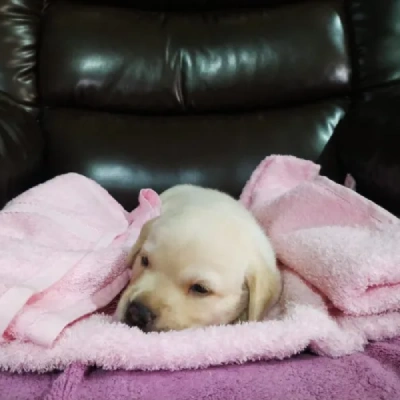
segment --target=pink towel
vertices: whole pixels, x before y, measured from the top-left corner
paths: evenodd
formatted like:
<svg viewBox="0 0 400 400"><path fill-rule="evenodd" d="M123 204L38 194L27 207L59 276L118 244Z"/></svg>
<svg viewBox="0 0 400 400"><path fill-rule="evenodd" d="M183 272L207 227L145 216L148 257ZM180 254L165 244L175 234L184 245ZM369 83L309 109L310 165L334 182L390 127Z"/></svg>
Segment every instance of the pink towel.
<svg viewBox="0 0 400 400"><path fill-rule="evenodd" d="M348 189L318 175L319 167L310 162L286 157L272 157L265 160L258 169L258 179L249 182L242 194L242 200L257 218L273 242L279 260L315 287L343 312L355 315L365 315L397 310L400 304L400 227L398 218ZM279 169L279 174L270 173Z"/></svg>
<svg viewBox="0 0 400 400"><path fill-rule="evenodd" d="M56 368L63 368L74 362L95 365L108 369L174 370L264 359L281 359L295 354L309 347L319 354L340 356L363 350L368 341L400 336L400 260L400 224L398 219L353 191L319 176L319 165L292 157L272 156L263 161L253 174L243 191L241 200L255 215L273 242L281 264L284 286L281 302L281 313L276 320L182 331L144 334L136 328L131 328L113 321L111 314L94 314L75 322L63 330L51 347L43 347L29 335L25 341L13 340L0 344L0 368L15 371L46 371ZM79 217L86 221L86 213L90 212L92 199L85 198L88 202ZM115 240L115 248L123 243ZM20 234L21 229L17 227L15 235Z"/></svg>
<svg viewBox="0 0 400 400"><path fill-rule="evenodd" d="M50 346L65 327L72 322L110 303L125 286L129 278L125 263L126 253L129 247L136 239L141 227L146 220L155 216L159 210L159 198L154 192L147 190L141 191L139 207L130 215L103 189L91 180L76 174L68 174L56 178L21 195L9 203L0 214L0 333L3 340L30 341L39 345Z"/></svg>

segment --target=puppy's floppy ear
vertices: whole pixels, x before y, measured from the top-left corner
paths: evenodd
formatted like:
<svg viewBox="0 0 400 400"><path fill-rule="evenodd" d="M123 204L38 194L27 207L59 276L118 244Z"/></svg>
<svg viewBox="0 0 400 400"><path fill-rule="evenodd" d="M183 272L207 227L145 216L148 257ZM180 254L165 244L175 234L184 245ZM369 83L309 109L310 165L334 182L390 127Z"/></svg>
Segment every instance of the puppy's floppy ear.
<svg viewBox="0 0 400 400"><path fill-rule="evenodd" d="M246 275L245 282L247 286L249 295L247 314L247 321L258 321L262 320L267 309L268 309L275 304L279 297L281 289L281 282L280 273L276 266L276 264L271 257L266 258L259 254L250 265Z"/></svg>
<svg viewBox="0 0 400 400"><path fill-rule="evenodd" d="M147 238L150 231L151 226L155 219L153 219L148 221L143 225L138 238L128 254L127 261L129 268L132 268L135 260L144 243Z"/></svg>

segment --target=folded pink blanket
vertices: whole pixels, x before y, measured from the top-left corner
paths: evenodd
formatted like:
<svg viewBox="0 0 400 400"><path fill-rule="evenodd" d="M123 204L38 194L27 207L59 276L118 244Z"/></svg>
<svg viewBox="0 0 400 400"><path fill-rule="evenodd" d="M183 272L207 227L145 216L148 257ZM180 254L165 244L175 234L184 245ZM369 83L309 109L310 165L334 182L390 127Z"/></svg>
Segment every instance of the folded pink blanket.
<svg viewBox="0 0 400 400"><path fill-rule="evenodd" d="M85 315L93 312L111 302L125 286L129 278L125 261L128 249L136 239L144 222L157 215L159 208L159 198L153 191L141 191L139 207L130 215L103 189L91 180L76 174L69 174L56 178L21 195L9 203L0 214L0 334L3 340L28 341L49 347L67 325Z"/></svg>
<svg viewBox="0 0 400 400"><path fill-rule="evenodd" d="M287 157L275 157L264 160L255 173L243 192L241 199L257 218L273 242L279 260L324 294L335 306L345 313L356 315L365 315L396 310L400 307L400 247L396 246L400 241L400 230L399 219L381 208L350 190L318 175L320 167L310 162Z"/></svg>
<svg viewBox="0 0 400 400"><path fill-rule="evenodd" d="M400 335L400 227L398 219L353 191L319 176L319 165L292 157L272 156L263 161L253 174L243 191L241 200L254 214L272 240L281 264L284 284L279 317L275 320L173 332L147 334L114 321L111 315L99 313L80 319L62 330L52 345L48 346L57 335L45 333L59 317L69 323L76 318L76 302L68 302L67 308L55 306L49 313L39 306L39 316L48 322L41 327L32 316L29 323L18 323L18 319L28 312L32 302L32 312L36 312L35 301L45 296L51 283L42 283L39 265L29 277L30 285L20 285L18 272L5 268L3 260L20 268L35 259L28 255L19 260L15 250L0 254L0 274L9 276L6 286L0 293L4 296L13 287L29 288L34 293L8 328L10 338L0 344L0 368L15 371L46 371L78 362L110 369L122 368L147 370L197 368L227 363L240 363L244 361L288 357L309 347L319 354L339 356L362 350L369 340L378 340ZM139 208L130 216L111 200L100 205L96 196L86 197L90 185L96 195L96 185L74 175L82 184L74 197L80 211L69 217L94 230L67 229L66 218L52 219L54 215L64 214L55 206L68 203L68 194L74 188L62 187L66 197L62 204L60 192L47 194L40 199L55 199L51 204L52 239L46 236L47 225L37 231L33 226L15 225L6 236L18 239L26 246L27 239L43 244L41 249L63 250L62 243L69 243L75 267L65 260L57 264L57 257L48 252L54 268L71 268L65 277L74 271L77 279L69 279L68 289L75 293L77 287L86 288L75 251L102 262L102 256L96 257L97 252L119 250L121 256L143 222L159 212L159 200L153 191L142 191ZM92 207L99 207L106 216L95 223ZM55 290L50 298L56 304L62 300ZM94 311L96 305L79 312L79 316ZM95 291L89 288L83 298L92 298ZM123 269L116 260L112 267L123 274ZM136 227L131 235L127 233L136 220ZM61 270L55 278L63 280Z"/></svg>

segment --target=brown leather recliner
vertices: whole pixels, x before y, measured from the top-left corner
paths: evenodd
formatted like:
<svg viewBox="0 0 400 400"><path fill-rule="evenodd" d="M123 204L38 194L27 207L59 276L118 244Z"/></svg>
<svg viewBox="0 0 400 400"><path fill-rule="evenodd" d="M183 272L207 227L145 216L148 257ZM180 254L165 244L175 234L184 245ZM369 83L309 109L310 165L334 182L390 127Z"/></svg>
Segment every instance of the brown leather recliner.
<svg viewBox="0 0 400 400"><path fill-rule="evenodd" d="M74 171L91 177L105 187L129 211L136 205L138 189L152 186L157 192L181 181L219 188L237 196L256 165L266 156L273 153L290 154L321 162L323 172L340 183L348 172L354 173L364 194L400 215L398 148L400 144L399 96L400 60L400 0L0 0L0 208L11 198L31 186L59 174ZM372 395L387 399L397 397L377 376L377 371L387 370L390 381L395 377L394 359L387 350L375 350L380 357L348 362L356 373L349 375L350 396L356 396L361 385L356 382L362 374ZM110 379L115 387L130 381L146 399L153 392L140 389L154 384L144 376L125 374L119 381L111 372L100 371L97 380ZM10 389L8 393L0 393L0 398L17 398L19 381L26 380L30 398L34 396L28 375L2 374L2 388ZM63 398L76 396L70 385L74 372L62 375L46 374L37 385L38 392L54 378ZM271 391L260 389L262 398L295 398L294 386L286 387L285 377L293 373L285 376L275 375ZM267 371L256 381L251 368L244 373L234 368L232 374L242 374L246 386L269 379ZM318 368L302 358L297 365L304 380L313 375ZM106 398L115 397L107 385L95 390L98 380L85 388L92 398L106 388ZM230 383L223 374L216 380L211 373L203 380L225 388ZM190 385L195 373L177 375L178 389ZM158 383L156 392L168 397L172 391L164 391L165 379L171 379L172 371ZM325 374L313 391L320 399L326 385ZM382 140L377 140L383 126L391 132ZM283 387L286 397L278 397L274 384ZM249 398L245 387L236 398ZM373 146L379 142L381 151L376 157ZM235 394L230 387L226 392L230 398ZM331 386L336 391L342 380ZM356 107L369 102L369 107ZM377 171L375 159L381 164Z"/></svg>
<svg viewBox="0 0 400 400"><path fill-rule="evenodd" d="M351 0L209 0L106 0L94 2L90 0L0 0L0 205L28 187L58 174L73 171L87 175L100 183L129 210L136 204L138 188L151 187L158 191L182 181L220 188L237 196L249 175L262 158L271 153L292 154L313 160L317 159L341 118L354 100L397 90L396 83L400 74L399 33L395 22L400 13L400 0ZM323 163L335 165L332 156Z"/></svg>

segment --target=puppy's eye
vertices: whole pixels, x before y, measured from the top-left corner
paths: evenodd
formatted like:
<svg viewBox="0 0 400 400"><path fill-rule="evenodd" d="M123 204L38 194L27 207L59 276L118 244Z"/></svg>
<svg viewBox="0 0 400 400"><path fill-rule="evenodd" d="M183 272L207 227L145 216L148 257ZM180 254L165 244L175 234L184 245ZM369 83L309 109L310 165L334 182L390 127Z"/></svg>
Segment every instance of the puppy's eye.
<svg viewBox="0 0 400 400"><path fill-rule="evenodd" d="M145 268L147 268L149 265L149 260L147 256L141 256L141 266Z"/></svg>
<svg viewBox="0 0 400 400"><path fill-rule="evenodd" d="M190 286L189 291L194 294L201 295L206 295L210 293L208 289L202 285L200 284L192 284L194 285Z"/></svg>

